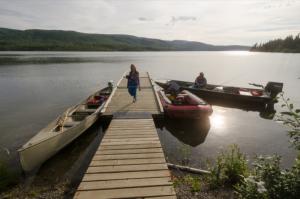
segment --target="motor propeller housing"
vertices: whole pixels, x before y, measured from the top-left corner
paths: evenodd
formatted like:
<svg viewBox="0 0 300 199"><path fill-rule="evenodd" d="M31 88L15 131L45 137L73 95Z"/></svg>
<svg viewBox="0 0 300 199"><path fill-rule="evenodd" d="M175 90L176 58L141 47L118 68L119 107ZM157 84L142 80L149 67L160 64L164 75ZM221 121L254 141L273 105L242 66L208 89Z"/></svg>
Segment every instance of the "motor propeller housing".
<svg viewBox="0 0 300 199"><path fill-rule="evenodd" d="M278 93L282 92L283 88L283 83L277 82L268 82L266 86L265 87L265 91L269 92L271 97L273 98L277 96Z"/></svg>

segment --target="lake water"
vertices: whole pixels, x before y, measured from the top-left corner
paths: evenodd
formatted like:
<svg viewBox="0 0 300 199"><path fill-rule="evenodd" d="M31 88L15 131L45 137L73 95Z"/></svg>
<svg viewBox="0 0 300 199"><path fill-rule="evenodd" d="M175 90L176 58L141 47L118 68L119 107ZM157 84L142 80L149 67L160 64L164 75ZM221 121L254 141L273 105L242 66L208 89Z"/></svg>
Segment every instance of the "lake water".
<svg viewBox="0 0 300 199"><path fill-rule="evenodd" d="M0 138L1 156L5 154L3 149L7 149L11 152L9 158L12 165L19 168L16 150L42 128L70 106L80 101L94 91L106 85L109 80L116 82L132 63L136 64L139 71L148 71L154 79L176 79L193 81L200 71L204 72L209 83L237 86L248 86L249 81L265 85L269 81L283 82L285 95L291 99L298 108L300 104L300 94L299 90L300 76L300 54L237 52L0 52ZM184 123L168 121L156 124L168 161L174 163L180 162L183 156L190 156L189 164L195 167L203 167L206 160L214 158L221 149L225 149L230 144L238 144L242 152L246 153L250 158L257 154L280 154L283 158L283 166L289 167L293 162L296 153L290 148L285 128L273 120L268 120L261 117L258 112L245 111L237 109L213 106L214 112L208 123L198 122ZM60 154L47 162L47 167L56 167L56 163L63 159L72 163L65 167L65 172L76 165L82 168L82 162L88 154L92 154L103 136L102 128L97 125L88 131L88 135L70 146ZM276 105L277 112L280 111L280 106Z"/></svg>

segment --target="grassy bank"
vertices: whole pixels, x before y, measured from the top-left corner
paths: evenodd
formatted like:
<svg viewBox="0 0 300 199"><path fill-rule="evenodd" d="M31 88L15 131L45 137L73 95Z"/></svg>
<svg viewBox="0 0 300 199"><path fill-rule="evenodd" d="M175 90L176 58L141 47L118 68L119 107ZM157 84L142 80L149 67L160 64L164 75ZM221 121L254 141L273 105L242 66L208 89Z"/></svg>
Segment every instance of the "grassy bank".
<svg viewBox="0 0 300 199"><path fill-rule="evenodd" d="M30 186L23 183L20 183L17 185L8 190L7 190L0 194L0 198L6 199L17 198L24 198L29 199L36 198L51 199L55 199L72 198L73 192L75 192L75 188L71 187L69 182L67 181L59 181L61 182L57 182L57 184L51 185L45 183L37 184L30 185Z"/></svg>
<svg viewBox="0 0 300 199"><path fill-rule="evenodd" d="M256 157L252 164L248 165L245 155L241 153L237 145L230 145L227 150L221 152L212 166L208 166L209 174L198 175L180 171L178 170L172 170L173 182L178 198L198 198L209 199L222 198L259 199L279 199L283 198L290 199L296 199L300 194L300 156L296 158L293 166L289 169L281 169L280 164L280 157L275 155L274 156Z"/></svg>
<svg viewBox="0 0 300 199"><path fill-rule="evenodd" d="M216 189L212 189L207 179L207 176L203 175L197 175L185 172L183 172L176 170L171 170L172 175L172 179L174 183L174 187L176 192L177 198L196 198L211 199L228 198L232 198L234 195L233 189L227 187L223 188Z"/></svg>

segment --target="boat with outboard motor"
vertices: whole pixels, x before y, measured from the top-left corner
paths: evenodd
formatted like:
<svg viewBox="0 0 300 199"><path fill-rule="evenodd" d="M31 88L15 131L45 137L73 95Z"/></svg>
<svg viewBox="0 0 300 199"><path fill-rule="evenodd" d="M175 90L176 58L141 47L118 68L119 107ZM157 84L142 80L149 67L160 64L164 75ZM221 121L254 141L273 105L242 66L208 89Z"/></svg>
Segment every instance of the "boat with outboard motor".
<svg viewBox="0 0 300 199"><path fill-rule="evenodd" d="M199 88L195 86L193 82L182 81L176 80L171 80L166 82L156 81L156 85L157 84L164 89L167 89L171 82L176 83L180 88L180 90L187 90L198 96L202 98L211 104L215 104L219 105L221 103L228 102L232 105L246 105L263 106L269 103L274 103L276 100L276 96L282 91L283 87L283 83L275 82L268 82L265 86L254 84L250 84L258 87L262 87L260 89L256 88L252 88L236 87L220 85L208 84L203 88Z"/></svg>

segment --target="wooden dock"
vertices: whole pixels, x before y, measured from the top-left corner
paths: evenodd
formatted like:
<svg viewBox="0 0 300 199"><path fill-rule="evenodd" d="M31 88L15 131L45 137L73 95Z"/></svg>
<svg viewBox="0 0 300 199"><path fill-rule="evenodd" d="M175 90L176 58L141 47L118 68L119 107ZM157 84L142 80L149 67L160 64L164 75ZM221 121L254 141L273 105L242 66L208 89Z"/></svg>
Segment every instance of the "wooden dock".
<svg viewBox="0 0 300 199"><path fill-rule="evenodd" d="M163 111L159 100L156 92L155 92L153 83L148 73L143 73L145 74L140 74L140 80L141 90L138 94L136 103L132 103L132 97L128 94L127 85L127 79L123 77L121 78L105 106L102 111L104 115L114 115L114 118L119 117L129 118L132 117L139 118L143 118L147 115L154 115L161 114Z"/></svg>
<svg viewBox="0 0 300 199"><path fill-rule="evenodd" d="M154 89L153 84L148 73L141 75L141 83L142 91L138 93L138 99L136 103L132 103L132 99L127 92L126 83L126 79L122 78L117 85L104 109L103 114L108 115L113 115L113 118L97 151L96 152L79 186L74 198L79 199L116 198L176 198L175 192L171 180L170 173L167 166L159 138L158 137L154 122L151 116L162 113L162 108Z"/></svg>

